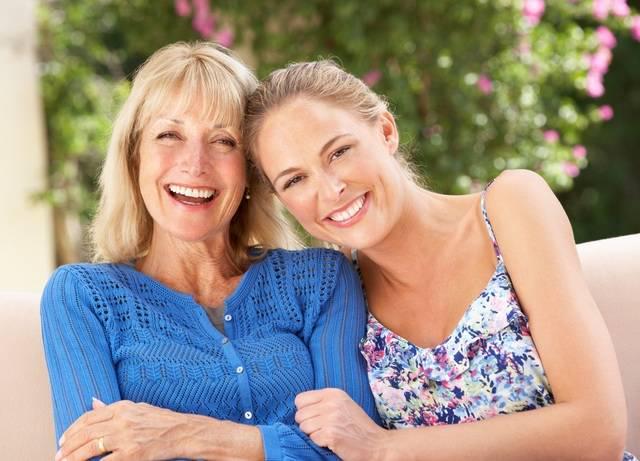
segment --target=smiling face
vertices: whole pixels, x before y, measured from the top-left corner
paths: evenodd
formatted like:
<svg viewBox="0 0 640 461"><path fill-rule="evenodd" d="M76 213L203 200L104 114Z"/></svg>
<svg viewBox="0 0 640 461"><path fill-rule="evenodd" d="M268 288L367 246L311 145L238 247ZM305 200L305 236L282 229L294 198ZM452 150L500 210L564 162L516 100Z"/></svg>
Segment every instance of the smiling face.
<svg viewBox="0 0 640 461"><path fill-rule="evenodd" d="M201 111L188 111L175 114L164 112L156 116L152 116L142 132L139 151L139 187L145 205L154 222L153 235L165 234L173 238L190 242L227 237L230 223L241 202L246 185L245 161L237 128L218 125L214 122L199 115Z"/></svg>
<svg viewBox="0 0 640 461"><path fill-rule="evenodd" d="M398 147L398 134L392 115L385 111L373 122L367 122L355 113L326 102L303 97L296 97L273 110L266 115L255 142L256 161L263 170L283 204L309 233L319 239L358 249L371 248L384 240L400 219L407 180L394 156Z"/></svg>

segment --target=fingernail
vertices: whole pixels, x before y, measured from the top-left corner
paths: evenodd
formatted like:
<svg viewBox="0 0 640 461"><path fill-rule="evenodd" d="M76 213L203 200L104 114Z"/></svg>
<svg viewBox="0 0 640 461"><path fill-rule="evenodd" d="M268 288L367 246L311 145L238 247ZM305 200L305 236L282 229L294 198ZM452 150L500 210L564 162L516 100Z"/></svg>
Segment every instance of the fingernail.
<svg viewBox="0 0 640 461"><path fill-rule="evenodd" d="M55 456L55 461L60 461L60 459L62 455L61 451L58 451Z"/></svg>
<svg viewBox="0 0 640 461"><path fill-rule="evenodd" d="M60 438L58 442L58 446L59 445L61 446L64 442L65 438L64 433Z"/></svg>

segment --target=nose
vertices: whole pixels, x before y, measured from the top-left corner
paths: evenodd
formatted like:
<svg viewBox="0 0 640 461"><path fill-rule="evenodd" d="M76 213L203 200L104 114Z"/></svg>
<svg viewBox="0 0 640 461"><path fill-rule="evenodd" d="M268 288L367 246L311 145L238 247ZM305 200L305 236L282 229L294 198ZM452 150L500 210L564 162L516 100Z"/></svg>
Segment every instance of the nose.
<svg viewBox="0 0 640 461"><path fill-rule="evenodd" d="M322 183L320 187L320 195L325 199L331 201L335 201L339 200L346 188L345 182L338 176L334 174L326 171L323 175L323 179Z"/></svg>
<svg viewBox="0 0 640 461"><path fill-rule="evenodd" d="M187 150L184 154L182 160L182 170L190 175L194 177L198 177L206 173L208 168L208 164L207 145L200 142L195 142L186 146Z"/></svg>

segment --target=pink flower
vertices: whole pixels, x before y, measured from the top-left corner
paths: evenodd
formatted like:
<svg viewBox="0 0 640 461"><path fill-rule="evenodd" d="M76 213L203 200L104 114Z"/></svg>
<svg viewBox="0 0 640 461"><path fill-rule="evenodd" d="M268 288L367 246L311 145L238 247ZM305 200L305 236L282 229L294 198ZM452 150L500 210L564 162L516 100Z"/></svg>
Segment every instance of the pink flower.
<svg viewBox="0 0 640 461"><path fill-rule="evenodd" d="M192 24L194 29L204 38L210 38L214 32L215 24L215 17L211 15L207 14L208 15L195 14Z"/></svg>
<svg viewBox="0 0 640 461"><path fill-rule="evenodd" d="M362 80L367 86L372 87L376 85L381 78L382 77L382 73L381 71L377 69L373 69L362 76Z"/></svg>
<svg viewBox="0 0 640 461"><path fill-rule="evenodd" d="M484 94L490 94L493 90L493 85L492 81L488 76L484 74L480 74L479 76L476 84L478 89Z"/></svg>
<svg viewBox="0 0 640 461"><path fill-rule="evenodd" d="M566 175L572 178L576 177L580 174L580 170L578 166L570 162L565 161L563 164L563 170Z"/></svg>
<svg viewBox="0 0 640 461"><path fill-rule="evenodd" d="M587 75L586 82L586 91L589 96L596 98L601 97L604 93L604 86L602 80L602 74L590 71Z"/></svg>
<svg viewBox="0 0 640 461"><path fill-rule="evenodd" d="M610 0L593 0L592 7L592 12L594 17L599 20L603 20L607 18L609 13L610 7Z"/></svg>
<svg viewBox="0 0 640 461"><path fill-rule="evenodd" d="M628 16L630 12L630 8L627 4L627 0L612 0L611 11L615 16L624 17Z"/></svg>
<svg viewBox="0 0 640 461"><path fill-rule="evenodd" d="M599 26L596 30L596 34L601 46L606 48L611 49L615 47L617 43L615 36L607 27L603 26Z"/></svg>
<svg viewBox="0 0 640 461"><path fill-rule="evenodd" d="M551 143L551 144L556 143L559 139L559 133L555 130L547 130L543 132L543 136L546 142Z"/></svg>
<svg viewBox="0 0 640 461"><path fill-rule="evenodd" d="M545 10L545 4L544 0L525 0L523 8L523 15L527 21L532 27L538 24Z"/></svg>
<svg viewBox="0 0 640 461"><path fill-rule="evenodd" d="M640 41L640 16L635 16L632 18L631 27L631 32L632 36L635 40Z"/></svg>
<svg viewBox="0 0 640 461"><path fill-rule="evenodd" d="M175 6L176 14L179 16L183 17L187 16L192 13L191 12L191 6L188 0L175 0Z"/></svg>
<svg viewBox="0 0 640 461"><path fill-rule="evenodd" d="M600 106L598 110L600 117L603 121L607 121L612 119L614 115L614 111L612 107L609 105L602 105L604 106Z"/></svg>
<svg viewBox="0 0 640 461"><path fill-rule="evenodd" d="M226 27L214 34L214 41L227 48L233 47L234 39L234 35L233 30L228 27Z"/></svg>
<svg viewBox="0 0 640 461"><path fill-rule="evenodd" d="M591 58L590 68L590 72L592 72L603 75L608 71L608 68L612 58L612 54L609 48L601 47L596 52Z"/></svg>
<svg viewBox="0 0 640 461"><path fill-rule="evenodd" d="M586 157L587 153L587 149L582 145L575 145L572 151L573 155L576 159L582 159Z"/></svg>

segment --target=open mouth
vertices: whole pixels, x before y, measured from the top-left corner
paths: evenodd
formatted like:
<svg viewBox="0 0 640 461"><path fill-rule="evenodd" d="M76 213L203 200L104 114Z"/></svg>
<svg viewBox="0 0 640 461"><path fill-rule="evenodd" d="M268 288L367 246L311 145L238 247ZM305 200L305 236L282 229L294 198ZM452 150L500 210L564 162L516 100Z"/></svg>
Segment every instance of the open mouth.
<svg viewBox="0 0 640 461"><path fill-rule="evenodd" d="M218 195L218 191L214 189L204 188L194 188L170 184L164 187L170 195L176 200L183 204L193 206L205 204L210 202Z"/></svg>
<svg viewBox="0 0 640 461"><path fill-rule="evenodd" d="M331 213L327 218L334 223L345 224L350 222L358 215L365 205L367 194L364 194L356 199L348 205L345 209Z"/></svg>

